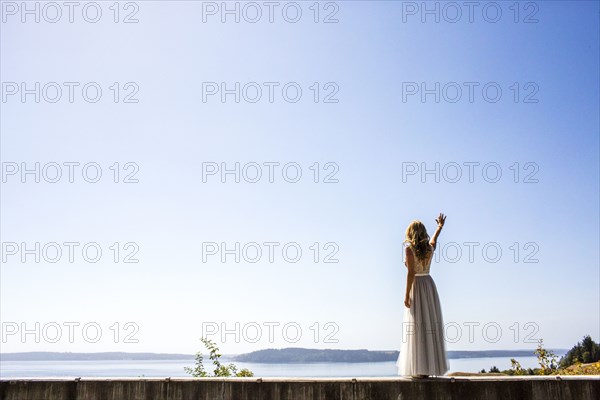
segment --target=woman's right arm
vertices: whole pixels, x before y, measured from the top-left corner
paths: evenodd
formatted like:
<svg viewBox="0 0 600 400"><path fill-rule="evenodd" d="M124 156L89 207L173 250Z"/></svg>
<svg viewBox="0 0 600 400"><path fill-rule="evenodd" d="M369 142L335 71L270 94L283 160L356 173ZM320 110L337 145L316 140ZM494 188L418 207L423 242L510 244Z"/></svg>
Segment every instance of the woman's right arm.
<svg viewBox="0 0 600 400"><path fill-rule="evenodd" d="M436 220L437 224L437 228L430 241L430 244L433 248L435 250L437 244L437 240L440 234L442 229L445 222L446 217L444 214L440 213L438 218Z"/></svg>

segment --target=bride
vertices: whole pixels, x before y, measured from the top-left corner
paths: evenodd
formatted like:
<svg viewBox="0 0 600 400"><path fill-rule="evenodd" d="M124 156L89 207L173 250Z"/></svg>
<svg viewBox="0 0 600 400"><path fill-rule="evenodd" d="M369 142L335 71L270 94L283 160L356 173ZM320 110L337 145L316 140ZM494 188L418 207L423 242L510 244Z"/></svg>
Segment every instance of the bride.
<svg viewBox="0 0 600 400"><path fill-rule="evenodd" d="M441 212L436 220L437 226L434 236L430 238L423 223L417 220L413 221L408 227L405 234L408 245L405 250L407 273L407 281L405 298L404 302L405 306L401 350L396 364L400 375L416 377L439 376L444 375L449 369L443 333L443 322L441 306L435 283L429 272L437 241L445 222L446 217Z"/></svg>

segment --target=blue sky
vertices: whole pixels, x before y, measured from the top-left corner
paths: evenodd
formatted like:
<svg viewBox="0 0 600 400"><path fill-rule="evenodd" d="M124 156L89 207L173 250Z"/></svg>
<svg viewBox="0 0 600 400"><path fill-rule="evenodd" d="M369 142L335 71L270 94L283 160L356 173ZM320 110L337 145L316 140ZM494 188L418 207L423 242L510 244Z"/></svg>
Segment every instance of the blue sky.
<svg viewBox="0 0 600 400"><path fill-rule="evenodd" d="M87 103L77 88L73 104L64 96L56 104L8 94L1 104L1 156L5 173L13 165L62 165L63 178L57 183L20 181L20 175L7 175L1 193L3 260L1 274L2 351L123 351L194 352L203 326L240 327L240 335L212 336L226 354L273 347L400 349L405 275L401 247L405 228L414 219L421 219L432 232L439 211L449 216L440 240L442 256L431 268L442 303L450 350L533 348L540 337L548 347L570 347L587 334L600 338L598 225L599 34L597 2L520 2L517 23L511 2L498 2L502 14L495 24L489 2L480 3L469 23L466 8L457 23L426 16L406 14L414 2L320 2L319 24L313 21L312 2L298 2L303 14L298 23L287 23L278 8L269 24L265 5L259 23L221 21L218 14L202 22L203 2L146 1L121 11L116 24L110 2L100 2L103 17L96 23L87 23L76 9L73 23L22 20L4 7L0 41L3 96L9 82L44 85L50 82L97 82L104 92L97 103ZM56 264L8 254L10 243L79 243L72 263L64 255ZM221 262L219 255L203 257L203 243L260 244L264 254L259 262ZM203 82L225 82L228 88L257 81L264 91L258 103L213 96L202 102ZM252 171L253 162L263 167L259 183L221 181L219 174L202 179L203 164L215 163L233 168L236 162ZM416 95L402 99L406 82L434 86L465 89L457 103ZM103 173L98 183L86 183L77 168L73 184L67 181L65 162L98 163ZM438 163L449 175L458 164L463 176L457 182L420 175L422 165L431 170ZM79 251L85 243L97 243L103 252L99 262L86 262ZM290 81L302 88L302 98L296 103L285 102L280 89ZM297 263L286 262L280 251L286 243L297 243L303 254ZM303 177L295 184L282 179L281 167L288 163L299 166ZM113 82L117 82L122 96L137 87L136 103L113 102ZM481 168L489 163L501 169L501 179L492 184L483 177ZM119 162L119 181L137 165L136 183L113 183L114 162ZM503 91L497 103L484 100L481 89L488 84ZM81 332L86 323L103 330L96 343ZM283 325L302 328L297 342L284 339ZM277 242L274 263L267 261L265 242ZM480 250L485 246L503 251L495 263ZM268 182L266 163L279 163L273 183ZM268 102L266 82L277 82L274 103ZM124 263L122 258L137 246L137 263ZM402 178L407 165L419 165L419 173ZM259 341L248 340L257 324L263 328ZM125 24L119 20L133 11L139 22ZM469 182L467 163L477 163L473 182ZM20 337L23 328L34 330L39 322L40 340L33 333ZM323 263L324 257L336 249L337 263ZM67 324L75 322L74 341L69 342ZM112 261L114 242L119 243L119 263ZM337 183L322 182L336 168ZM475 87L473 103L468 100L468 82ZM337 87L334 104L322 102ZM469 242L476 242L473 261L468 256ZM319 163L319 183L314 183L314 163ZM274 323L273 342L268 341L269 323ZM62 328L59 340L53 341L56 324ZM321 22L331 12L338 23ZM321 97L313 102L315 81ZM539 20L535 23L523 23L526 16ZM129 332L137 344L123 339ZM320 250L316 263L314 242Z"/></svg>

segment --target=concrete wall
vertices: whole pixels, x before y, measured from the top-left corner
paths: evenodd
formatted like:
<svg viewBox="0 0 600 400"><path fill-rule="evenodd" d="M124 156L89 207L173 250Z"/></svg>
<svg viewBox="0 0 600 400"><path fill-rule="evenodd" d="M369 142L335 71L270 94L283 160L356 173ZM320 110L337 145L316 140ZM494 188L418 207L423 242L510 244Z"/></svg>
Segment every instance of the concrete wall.
<svg viewBox="0 0 600 400"><path fill-rule="evenodd" d="M352 400L465 400L469 399L496 400L600 400L600 377L581 376L537 377L480 377L433 378L418 380L399 378L343 378L339 379L321 378L230 378L226 379L208 378L145 378L21 379L0 381L0 400L263 400Z"/></svg>

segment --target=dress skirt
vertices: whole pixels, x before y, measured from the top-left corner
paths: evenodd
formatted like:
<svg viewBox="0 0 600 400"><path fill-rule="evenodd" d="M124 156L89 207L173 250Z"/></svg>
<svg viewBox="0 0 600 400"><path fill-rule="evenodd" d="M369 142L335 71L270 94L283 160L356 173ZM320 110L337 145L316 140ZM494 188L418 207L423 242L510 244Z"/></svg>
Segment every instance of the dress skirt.
<svg viewBox="0 0 600 400"><path fill-rule="evenodd" d="M428 274L420 274L415 276L412 288L409 294L410 302L410 308L404 307L404 320L402 326L402 342L397 364L399 375L433 375L440 376L445 374L449 369L449 363L447 358L444 337L444 327L440 302L435 283L432 277Z"/></svg>

